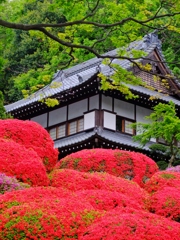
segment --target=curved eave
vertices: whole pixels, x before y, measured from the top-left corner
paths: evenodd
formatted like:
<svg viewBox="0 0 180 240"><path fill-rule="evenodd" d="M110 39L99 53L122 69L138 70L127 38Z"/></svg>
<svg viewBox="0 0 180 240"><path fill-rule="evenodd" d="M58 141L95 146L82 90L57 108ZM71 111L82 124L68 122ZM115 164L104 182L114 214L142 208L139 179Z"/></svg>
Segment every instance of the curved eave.
<svg viewBox="0 0 180 240"><path fill-rule="evenodd" d="M77 148L86 147L88 147L88 143L90 145L94 139L97 138L101 141L102 144L107 145L107 142L112 144L114 145L108 146L114 148L119 147L117 148L124 146L124 148L131 147L129 148L139 149L139 143L133 141L132 137L128 135L117 132L115 132L105 129L101 129L99 132L92 130L85 132L78 133L74 135L63 138L55 141L54 146L60 150L60 153L63 150L71 151ZM148 145L140 149L142 150L149 151L149 146L152 144L146 144ZM93 141L94 142L96 142L97 141Z"/></svg>
<svg viewBox="0 0 180 240"><path fill-rule="evenodd" d="M98 80L97 79L97 73L95 73L86 80L79 84L71 88L69 88L60 92L59 93L57 88L57 92L49 97L54 98L58 100L61 105L61 106L65 105L69 102L74 101L77 99L80 99L87 95L87 93L90 94L96 93L97 89ZM48 107L47 105L39 100L34 101L34 100L28 103L24 103L20 106L22 107L16 105L13 109L12 106L9 111L8 106L10 105L6 106L6 111L11 113L15 118L25 119L34 116L38 114L39 115L43 113L56 108L60 106L57 106L53 108ZM26 99L23 100L26 102Z"/></svg>

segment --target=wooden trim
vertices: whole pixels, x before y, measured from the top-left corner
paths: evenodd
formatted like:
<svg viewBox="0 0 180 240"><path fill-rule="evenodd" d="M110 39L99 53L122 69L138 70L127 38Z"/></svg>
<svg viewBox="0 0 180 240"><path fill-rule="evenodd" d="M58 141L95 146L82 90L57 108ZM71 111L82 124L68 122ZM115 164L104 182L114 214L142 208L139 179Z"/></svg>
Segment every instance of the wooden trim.
<svg viewBox="0 0 180 240"><path fill-rule="evenodd" d="M101 110L102 106L102 94L100 92L99 97L99 110Z"/></svg>
<svg viewBox="0 0 180 240"><path fill-rule="evenodd" d="M99 110L95 110L95 126L99 126L100 124L100 111Z"/></svg>
<svg viewBox="0 0 180 240"><path fill-rule="evenodd" d="M118 132L122 132L124 134L131 135L129 136L135 135L136 132L135 129L132 129L133 134L132 132L132 134L125 132L125 121L128 121L132 123L137 122L135 120L126 118L122 116L116 115L116 120L118 116L122 121L122 127L121 131L115 130Z"/></svg>
<svg viewBox="0 0 180 240"><path fill-rule="evenodd" d="M122 131L124 134L125 130L125 119L122 119Z"/></svg>

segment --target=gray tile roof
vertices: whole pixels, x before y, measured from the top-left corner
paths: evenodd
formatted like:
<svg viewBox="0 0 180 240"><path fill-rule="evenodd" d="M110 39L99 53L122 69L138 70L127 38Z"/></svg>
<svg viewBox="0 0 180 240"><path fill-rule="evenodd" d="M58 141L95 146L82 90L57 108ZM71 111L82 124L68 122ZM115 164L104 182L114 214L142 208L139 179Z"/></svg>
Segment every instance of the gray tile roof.
<svg viewBox="0 0 180 240"><path fill-rule="evenodd" d="M161 99L166 102L169 103L167 102L172 101L178 106L180 106L180 100L176 99L173 97L169 95L161 94L163 93L158 93L157 91L153 91L147 88L140 86L135 86L129 85L129 88L132 90L136 91L138 93L144 94L148 96L153 96L155 100L156 99Z"/></svg>
<svg viewBox="0 0 180 240"><path fill-rule="evenodd" d="M94 58L77 65L70 68L62 71L58 71L54 76L51 84L49 84L26 99L23 99L11 104L5 106L6 111L9 112L16 110L29 105L38 101L43 97L43 98L55 95L60 93L71 88L79 85L83 82L84 83L94 75L98 73L100 67L102 73L106 75L112 74L112 69L102 63L102 59ZM147 35L142 39L131 43L126 50L129 51L133 49L146 51L147 55L152 52L156 47L164 60L161 50L161 43L156 34L152 33ZM128 69L131 67L131 63L127 60L114 59L113 62L121 65L124 69ZM103 56L115 56L117 53L117 49L108 52ZM54 88L53 87L54 82L61 83L61 86ZM140 91L143 91L143 88L139 88ZM138 90L138 87L135 89Z"/></svg>
<svg viewBox="0 0 180 240"><path fill-rule="evenodd" d="M103 129L99 130L101 131L96 131L92 130L88 132L85 132L79 133L75 135L67 137L63 139L57 140L55 142L55 148L63 148L68 147L71 145L80 144L85 141L89 140L93 137L98 136L107 141L113 142L114 144L123 145L129 147L140 148L140 146L138 142L134 142L131 136L123 134L118 132L114 132L109 130ZM149 151L148 145L149 146L152 144L150 143L147 144L147 145L142 148L143 149Z"/></svg>
<svg viewBox="0 0 180 240"><path fill-rule="evenodd" d="M72 136L69 136L65 138L59 140L55 140L54 143L54 147L57 148L63 148L71 145L78 144L84 141L90 139L93 135L94 137L95 133L94 131L89 131L91 132L84 132L78 133Z"/></svg>

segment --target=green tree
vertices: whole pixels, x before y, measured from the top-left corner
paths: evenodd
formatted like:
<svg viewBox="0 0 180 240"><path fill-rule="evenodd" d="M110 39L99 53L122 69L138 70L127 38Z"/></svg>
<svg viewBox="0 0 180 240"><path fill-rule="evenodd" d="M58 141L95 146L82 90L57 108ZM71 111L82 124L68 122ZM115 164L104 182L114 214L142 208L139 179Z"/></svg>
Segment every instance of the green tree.
<svg viewBox="0 0 180 240"><path fill-rule="evenodd" d="M180 152L180 150L178 146L177 145L180 140L180 118L177 116L175 104L171 101L167 104L160 103L153 108L153 112L148 116L144 117L151 122L148 123L135 123L131 125L137 132L137 135L132 137L134 140L139 142L141 146L143 146L151 140L151 138L156 138L156 139L160 138L164 140L166 145L169 147L170 157L169 162L169 166L172 166L176 158ZM166 151L165 149L164 152Z"/></svg>
<svg viewBox="0 0 180 240"><path fill-rule="evenodd" d="M4 98L2 93L0 90L0 119L4 119L11 118L13 117L9 114L7 114L3 104L4 104Z"/></svg>
<svg viewBox="0 0 180 240"><path fill-rule="evenodd" d="M71 0L32 0L28 1L22 0L14 0L10 1L0 1L0 32L7 28L9 31L6 36L9 41L11 34L11 40L2 52L3 56L3 65L2 70L5 82L14 80L14 86L20 90L34 90L50 82L53 74L57 70L82 62L94 56L105 58L103 53L118 47L125 47L131 42L139 39L145 34L154 30L159 30L161 34L165 31L179 34L179 23L180 7L179 0L128 0L114 0L110 1L106 0L79 0L75 1ZM120 50L116 58L125 59L135 64L137 59L144 56L142 51L128 53ZM126 88L122 87L120 82L126 81L126 74L122 68L118 68L118 73L115 78L115 85L111 87L127 92ZM103 79L103 88L106 89L108 85L106 79ZM108 58L112 60L116 57L110 54ZM139 80L137 80L131 83L139 84ZM117 75L122 77L117 81ZM169 54L173 56L173 51ZM15 32L10 30L15 29Z"/></svg>

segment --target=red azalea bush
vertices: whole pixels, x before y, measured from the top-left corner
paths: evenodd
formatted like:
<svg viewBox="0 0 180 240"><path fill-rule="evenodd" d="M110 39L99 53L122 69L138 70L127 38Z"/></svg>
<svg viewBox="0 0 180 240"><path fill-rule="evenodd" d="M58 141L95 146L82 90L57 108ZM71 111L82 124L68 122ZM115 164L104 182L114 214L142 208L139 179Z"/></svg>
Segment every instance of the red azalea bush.
<svg viewBox="0 0 180 240"><path fill-rule="evenodd" d="M60 198L62 198L74 196L74 194L67 190L61 188L47 187L31 187L27 189L24 189L23 191L9 192L1 196L0 201L0 213L4 211L13 206L18 206L23 204L32 202L41 203L48 200L55 200L59 201Z"/></svg>
<svg viewBox="0 0 180 240"><path fill-rule="evenodd" d="M180 235L180 224L169 220L161 216L154 214L146 212L133 209L128 209L121 208L110 211L106 214L99 220L87 228L85 232L77 239L82 240L95 240L100 239L117 240L128 240L132 239L137 240L178 240Z"/></svg>
<svg viewBox="0 0 180 240"><path fill-rule="evenodd" d="M173 187L164 187L163 189L159 190L151 196L150 207L150 211L159 215L161 215L167 218L180 222L180 190Z"/></svg>
<svg viewBox="0 0 180 240"><path fill-rule="evenodd" d="M66 168L78 170L78 171L91 172L97 171L98 172L106 172L111 174L115 176L121 177L132 180L136 182L142 187L146 181L156 172L158 171L158 167L156 163L152 159L141 153L125 151L117 149L116 150L108 149L86 149L75 153L73 153L60 160L56 165L55 168L58 169Z"/></svg>
<svg viewBox="0 0 180 240"><path fill-rule="evenodd" d="M57 200L50 199L42 202L29 202L25 204L18 206L13 206L0 214L0 239L2 240L11 239L15 240L26 239L39 239L43 240L48 239L48 240L61 239L68 239L73 238L79 239L80 233L84 232L87 227L103 214L103 211L102 213L94 209L89 203L82 200L82 198L80 202L78 198L61 198Z"/></svg>
<svg viewBox="0 0 180 240"><path fill-rule="evenodd" d="M174 187L180 190L180 173L173 172L167 171L161 171L156 173L155 173L145 185L144 188L146 191L152 194L164 188L165 187Z"/></svg>
<svg viewBox="0 0 180 240"><path fill-rule="evenodd" d="M27 149L23 146L13 141L8 141L1 139L0 140L0 172L4 173L9 176L15 176L18 180L28 184L31 185L43 186L47 186L49 182L47 175L46 170L40 158L34 150Z"/></svg>
<svg viewBox="0 0 180 240"><path fill-rule="evenodd" d="M79 199L82 199L87 201L97 210L102 210L109 211L115 208L116 209L119 207L125 207L123 208L130 207L137 209L141 209L142 211L142 206L133 198L129 197L124 194L117 192L113 191L115 192L104 190L82 190L84 191L79 191L75 192L75 196Z"/></svg>
<svg viewBox="0 0 180 240"><path fill-rule="evenodd" d="M143 205L146 201L148 197L146 192L137 184L134 182L119 177L119 178L107 173L100 173L96 172L92 173L79 172L75 170L69 169L57 169L52 172L50 176L51 186L56 187L61 187L67 189L71 191L86 190L103 190L112 191L112 192L116 191L125 195L131 198L134 198L138 204Z"/></svg>
<svg viewBox="0 0 180 240"><path fill-rule="evenodd" d="M49 134L42 126L35 122L31 121L26 121L14 119L10 119L6 120L0 120L0 137L9 140L9 139L14 141L24 146L29 149L33 149L39 156L42 159L45 166L48 171L52 170L52 169L57 162L58 156L58 152L54 147L54 143Z"/></svg>

